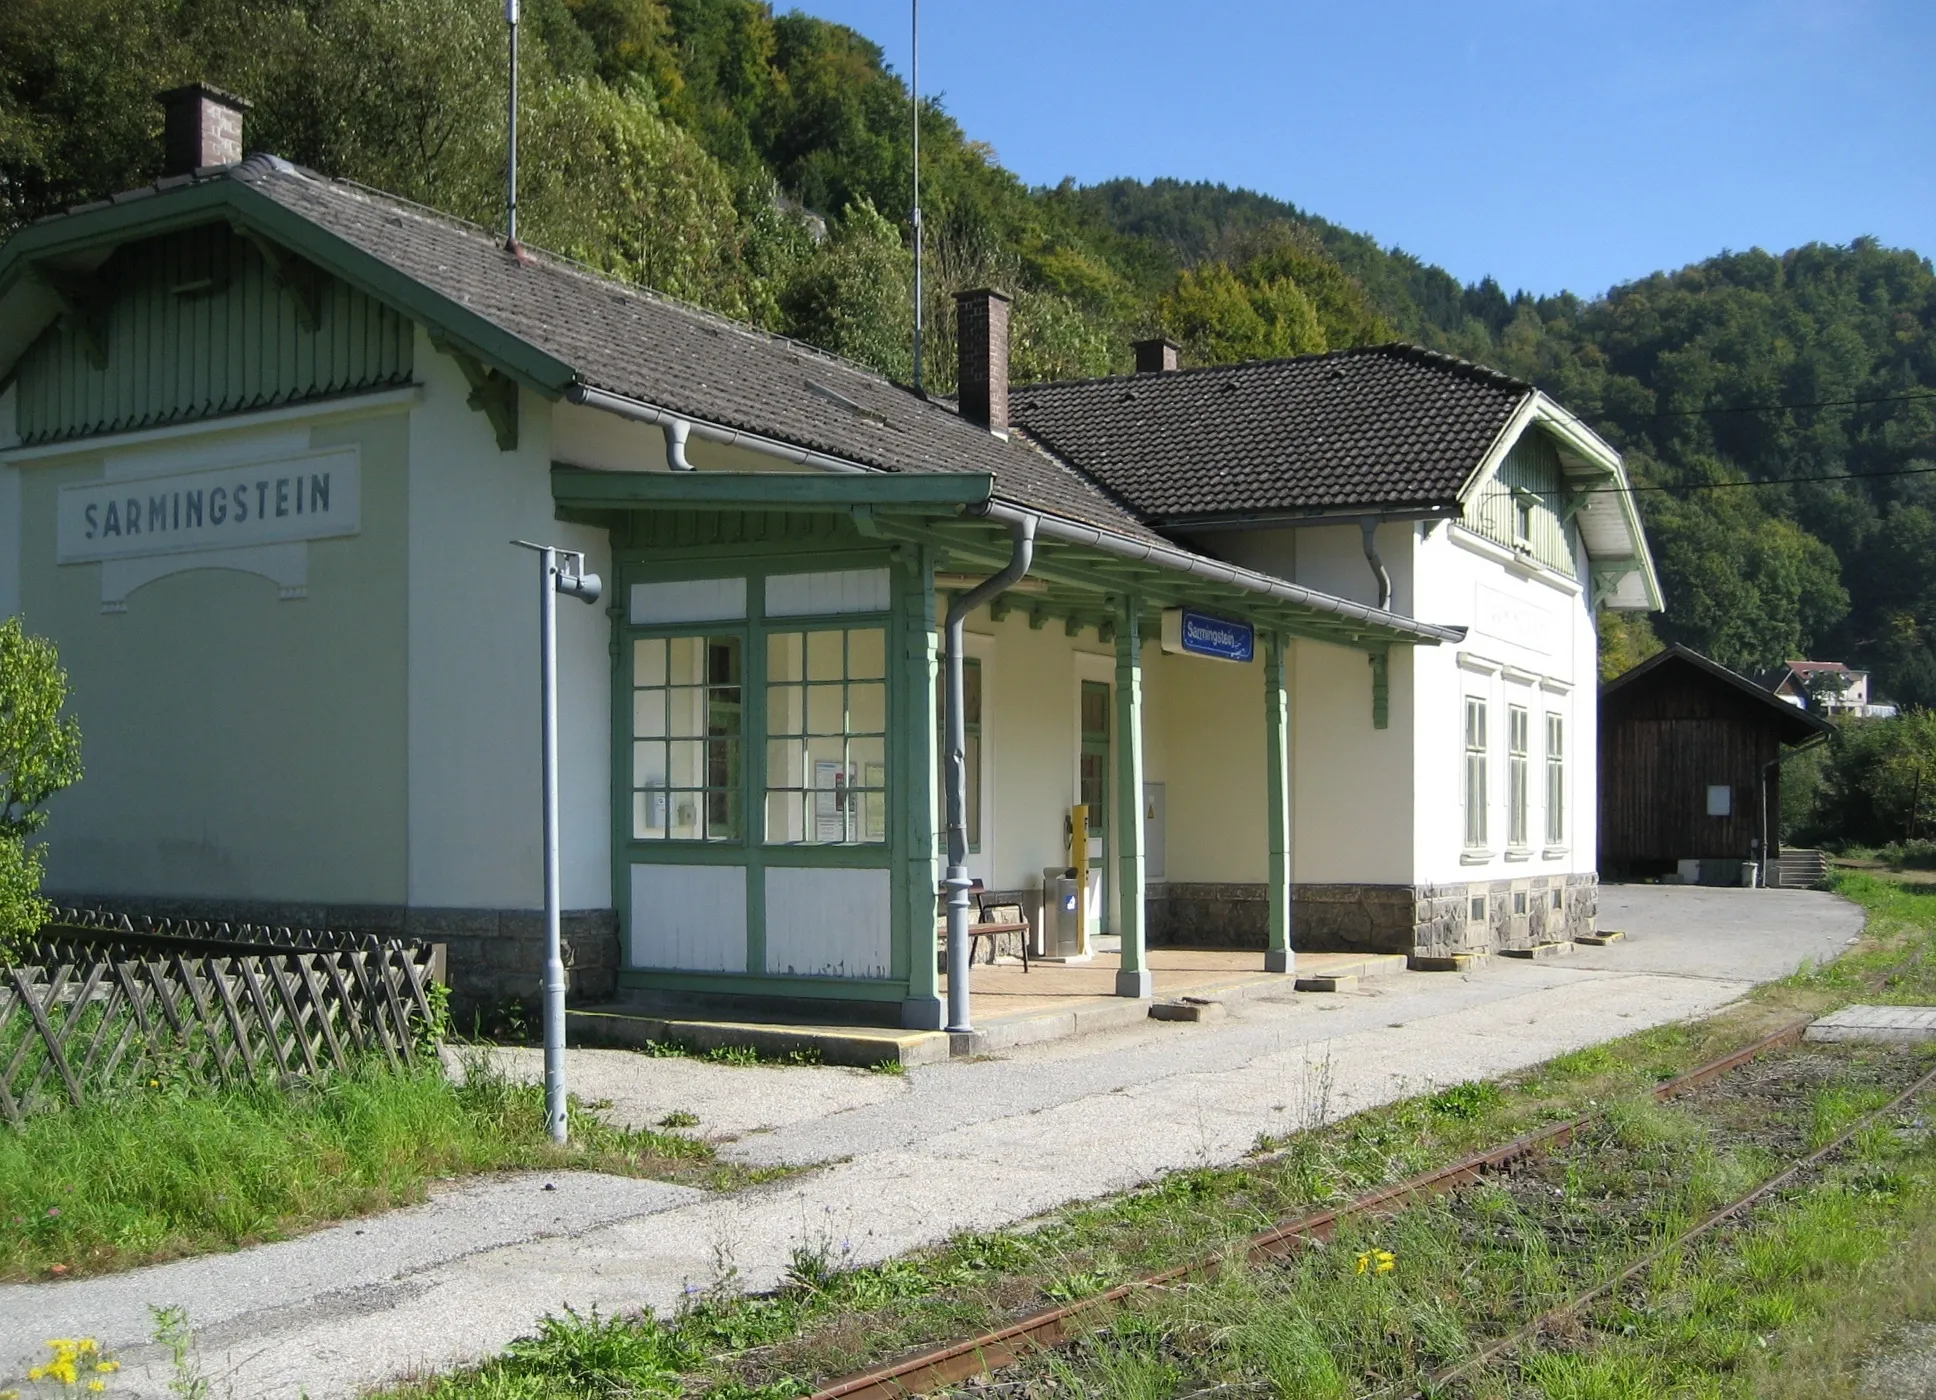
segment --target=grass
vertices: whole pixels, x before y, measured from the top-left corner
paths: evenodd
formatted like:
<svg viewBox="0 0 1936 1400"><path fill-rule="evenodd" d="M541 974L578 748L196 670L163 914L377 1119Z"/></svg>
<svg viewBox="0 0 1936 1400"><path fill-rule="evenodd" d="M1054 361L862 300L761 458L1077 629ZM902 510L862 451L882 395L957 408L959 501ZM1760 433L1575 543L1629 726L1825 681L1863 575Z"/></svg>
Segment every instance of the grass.
<svg viewBox="0 0 1936 1400"><path fill-rule="evenodd" d="M1575 1052L1498 1082L1455 1085L1288 1137L1261 1137L1249 1163L1175 1174L1145 1190L1058 1213L1028 1230L963 1235L936 1249L856 1270L833 1241L798 1256L786 1287L759 1297L736 1293L727 1279L670 1318L548 1319L538 1336L496 1361L390 1392L400 1400L537 1400L589 1393L691 1394L738 1400L800 1394L800 1379L843 1373L920 1344L968 1334L1046 1300L1086 1297L1142 1272L1181 1262L1296 1212L1439 1166L1479 1148L1604 1106L1628 1150L1655 1154L1686 1187L1676 1219L1769 1165L1741 1155L1717 1159L1684 1117L1640 1097L1655 1085L1792 1021L1862 998L1936 1003L1936 895L1872 873L1842 874L1837 887L1871 914L1865 937L1835 962L1797 974L1704 1021L1664 1026ZM1936 1210L1926 1152L1907 1164L1882 1160L1889 1144L1865 1141L1860 1170L1759 1216L1752 1249L1739 1232L1658 1272L1658 1310L1625 1348L1589 1346L1538 1361L1518 1378L1519 1391L1582 1400L1662 1394L1802 1394L1837 1362L1816 1357L1802 1341L1878 1334L1914 1299L1936 1294L1935 1272L1913 1261L1936 1262ZM1450 1292L1421 1289L1394 1308L1407 1280L1433 1277L1418 1261L1445 1253L1420 1212L1315 1258L1323 1269L1308 1309L1210 1310L1210 1332L1260 1388L1315 1397L1353 1393L1320 1323L1327 1293L1380 1304L1352 1320L1365 1337L1445 1346L1472 1325L1449 1307L1454 1276L1472 1261L1447 1258L1435 1276ZM1184 1365L1146 1337L1127 1337L1083 1372L1050 1369L1043 1379L1077 1393L1160 1396L1178 1393ZM592 1329L639 1338L651 1364L561 1380L564 1352L592 1346ZM1521 1231L1509 1271L1489 1274L1501 1298L1560 1277L1557 1261ZM1805 1138L1824 1141L1874 1096L1831 1089L1810 1101ZM1693 1352L1665 1390L1660 1367L1689 1328L1708 1328L1715 1345ZM1327 1108L1329 1074L1321 1068L1283 1092L1307 1111ZM1358 1248L1390 1248L1402 1263L1389 1275L1355 1273ZM1289 1285L1266 1272L1235 1271L1217 1287L1275 1290ZM1705 1373L1726 1364L1727 1388Z"/></svg>
<svg viewBox="0 0 1936 1400"><path fill-rule="evenodd" d="M718 1164L708 1144L670 1133L615 1129L578 1104L572 1110L570 1147L554 1147L544 1132L542 1087L512 1083L476 1064L460 1086L434 1068L395 1074L376 1062L292 1092L270 1082L202 1092L171 1084L102 1100L82 1109L38 1114L21 1127L0 1129L0 1279L16 1280L88 1274L279 1238L325 1223L423 1200L433 1180L511 1168L583 1168L731 1187L746 1175Z"/></svg>

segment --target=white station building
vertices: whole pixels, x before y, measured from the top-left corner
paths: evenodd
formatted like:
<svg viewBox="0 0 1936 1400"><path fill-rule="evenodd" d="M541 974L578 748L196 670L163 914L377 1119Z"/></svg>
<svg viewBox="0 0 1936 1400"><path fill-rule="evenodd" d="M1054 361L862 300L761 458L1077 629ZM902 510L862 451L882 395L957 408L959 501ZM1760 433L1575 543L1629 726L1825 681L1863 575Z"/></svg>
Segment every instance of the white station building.
<svg viewBox="0 0 1936 1400"><path fill-rule="evenodd" d="M86 779L57 800L46 835L50 890L62 903L422 934L448 942L455 990L469 1002L535 997L542 953L537 641L531 539L582 551L607 582L606 605L560 603L565 883L575 996L642 995L932 1028L943 1016L937 959L940 626L949 606L1035 541L1028 573L966 620L963 650L970 874L1025 907L1052 952L1120 939L1123 995L1149 995L1146 948L1161 941L1256 949L1262 966L1289 971L1299 949L1394 951L1429 960L1570 936L1595 920L1595 609L1659 607L1659 591L1617 454L1530 385L1406 345L1209 369L1175 370L1173 347L1146 343L1133 377L1008 388L1006 299L962 294L960 403L930 400L856 366L653 295L399 201L239 150L233 111L210 89L187 89L170 120L196 144L164 180L29 226L0 248L0 608L58 643L85 738ZM1065 918L1056 878L1082 864L1082 920Z"/></svg>

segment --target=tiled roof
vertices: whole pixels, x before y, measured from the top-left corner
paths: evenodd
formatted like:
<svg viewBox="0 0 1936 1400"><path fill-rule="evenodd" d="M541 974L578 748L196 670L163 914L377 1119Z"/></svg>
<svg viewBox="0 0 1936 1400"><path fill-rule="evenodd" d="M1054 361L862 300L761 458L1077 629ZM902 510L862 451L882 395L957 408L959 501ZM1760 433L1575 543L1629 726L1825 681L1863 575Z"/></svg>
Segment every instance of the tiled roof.
<svg viewBox="0 0 1936 1400"><path fill-rule="evenodd" d="M535 252L515 257L485 231L356 186L303 173L282 162L254 157L227 173L292 212L569 367L584 384L743 431L770 436L863 465L897 472L986 471L995 477L997 498L1139 539L1160 538L1078 474L1018 435L1004 440L957 416L951 405L921 397L859 366Z"/></svg>
<svg viewBox="0 0 1936 1400"><path fill-rule="evenodd" d="M1010 394L1014 419L1032 437L1082 471L1152 524L1223 513L1318 511L1363 506L1397 507L1453 504L1460 488L1534 389L1503 374L1414 346L1396 344L1282 360L1015 388Z"/></svg>

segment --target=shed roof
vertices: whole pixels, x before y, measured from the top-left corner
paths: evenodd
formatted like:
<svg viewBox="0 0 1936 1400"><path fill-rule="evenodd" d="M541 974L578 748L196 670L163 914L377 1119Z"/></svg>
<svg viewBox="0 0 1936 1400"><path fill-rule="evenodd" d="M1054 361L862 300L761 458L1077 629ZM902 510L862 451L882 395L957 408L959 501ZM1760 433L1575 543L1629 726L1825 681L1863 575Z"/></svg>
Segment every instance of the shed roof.
<svg viewBox="0 0 1936 1400"><path fill-rule="evenodd" d="M1742 696L1769 709L1780 725L1781 742L1794 745L1817 735L1836 732L1834 723L1790 703L1769 689L1682 644L1673 644L1602 685L1600 692L1604 702L1682 667L1694 670L1738 691Z"/></svg>

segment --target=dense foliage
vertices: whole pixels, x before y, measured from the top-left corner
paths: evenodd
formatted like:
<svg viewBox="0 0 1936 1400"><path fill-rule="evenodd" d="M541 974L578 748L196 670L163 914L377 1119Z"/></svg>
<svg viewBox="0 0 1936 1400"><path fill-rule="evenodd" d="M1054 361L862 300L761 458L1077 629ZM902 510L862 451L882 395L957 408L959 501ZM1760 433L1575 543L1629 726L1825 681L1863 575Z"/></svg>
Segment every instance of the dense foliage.
<svg viewBox="0 0 1936 1400"><path fill-rule="evenodd" d="M1028 189L934 103L922 107L928 387L953 389L952 292L989 282L1014 292L1017 379L1121 372L1136 334L1169 333L1197 363L1323 350L1401 337L1494 365L1544 386L1628 455L1670 601L1657 632L1742 667L1808 654L1871 666L1883 695L1936 703L1936 401L1912 397L1936 389L1936 278L1925 258L1872 243L1731 254L1620 286L1599 298L1510 296L1491 279L1465 287L1442 270L1263 194L1174 180ZM861 359L900 379L911 375L910 137L906 89L871 42L851 30L752 0L525 0L521 232L605 270ZM198 76L251 97L250 144L496 226L502 224L504 68L501 8L487 0L12 0L0 10L0 233L34 216L152 178L159 160L157 89ZM1620 618L1603 629L1609 671L1658 645L1648 621Z"/></svg>
<svg viewBox="0 0 1936 1400"><path fill-rule="evenodd" d="M52 642L26 633L18 617L0 621L0 962L20 939L38 929L51 910L39 894L42 871L41 851L27 846L27 838L46 824L48 799L81 777L79 723L62 713L68 686Z"/></svg>

